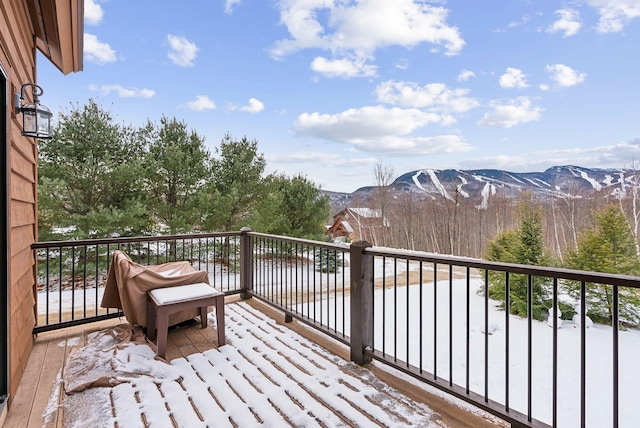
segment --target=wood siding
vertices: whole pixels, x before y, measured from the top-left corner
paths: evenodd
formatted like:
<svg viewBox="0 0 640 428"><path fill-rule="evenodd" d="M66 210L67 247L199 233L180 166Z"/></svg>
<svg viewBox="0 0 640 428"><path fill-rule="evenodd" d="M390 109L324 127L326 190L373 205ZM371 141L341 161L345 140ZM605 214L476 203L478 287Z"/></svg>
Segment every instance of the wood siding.
<svg viewBox="0 0 640 428"><path fill-rule="evenodd" d="M13 112L13 94L20 90L21 85L26 82L35 82L35 45L34 32L25 2L16 0L11 1L3 0L0 4L0 18L4 24L0 28L0 61L9 78L8 99L4 101L9 108L7 137L9 170L9 216L8 220L9 260L9 349L10 397L14 396L30 355L34 343L32 331L35 325L35 259L30 247L37 237L37 196L36 192L37 176L36 168L37 150L34 140L21 136L21 117Z"/></svg>

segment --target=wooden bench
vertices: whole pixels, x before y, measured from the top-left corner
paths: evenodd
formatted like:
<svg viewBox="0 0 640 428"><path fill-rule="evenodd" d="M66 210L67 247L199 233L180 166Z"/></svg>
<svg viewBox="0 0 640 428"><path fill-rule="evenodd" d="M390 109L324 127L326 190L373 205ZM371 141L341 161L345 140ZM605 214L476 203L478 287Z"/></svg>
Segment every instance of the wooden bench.
<svg viewBox="0 0 640 428"><path fill-rule="evenodd" d="M202 328L207 327L207 314L209 306L215 306L218 342L218 346L223 346L225 342L224 319L224 294L206 283L195 283L186 285L154 289L147 292L147 335L150 340L155 340L157 330L157 355L164 358L168 333L168 327L169 315L186 309L199 308Z"/></svg>

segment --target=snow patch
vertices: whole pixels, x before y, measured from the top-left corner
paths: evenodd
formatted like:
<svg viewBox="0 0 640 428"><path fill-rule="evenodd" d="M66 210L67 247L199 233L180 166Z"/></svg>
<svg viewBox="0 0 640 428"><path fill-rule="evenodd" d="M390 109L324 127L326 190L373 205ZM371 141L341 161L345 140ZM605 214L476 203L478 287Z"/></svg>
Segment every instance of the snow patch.
<svg viewBox="0 0 640 428"><path fill-rule="evenodd" d="M527 178L524 179L526 180L530 183L536 187L540 187L539 183L538 183L535 181L531 179Z"/></svg>
<svg viewBox="0 0 640 428"><path fill-rule="evenodd" d="M525 183L516 177L510 174L505 174L515 181L522 184L526 184Z"/></svg>
<svg viewBox="0 0 640 428"><path fill-rule="evenodd" d="M79 337L74 337L70 338L67 338L67 339L63 341L58 343L58 347L63 347L67 346L71 347L79 345L81 338Z"/></svg>
<svg viewBox="0 0 640 428"><path fill-rule="evenodd" d="M43 423L47 426L53 422L52 419L53 416L57 411L59 407L59 399L61 391L62 381L62 369L57 372L56 378L52 386L49 398L47 405L43 411L42 415Z"/></svg>
<svg viewBox="0 0 640 428"><path fill-rule="evenodd" d="M480 205L476 206L480 209L487 209L488 207L488 203L490 195L495 194L495 187L491 184L486 182L481 192L481 197L482 199Z"/></svg>
<svg viewBox="0 0 640 428"><path fill-rule="evenodd" d="M544 186L549 187L551 187L551 185L543 180L538 178L537 178L534 180L540 183Z"/></svg>
<svg viewBox="0 0 640 428"><path fill-rule="evenodd" d="M566 168L570 173L576 177L579 177L591 184L592 188L598 191L602 189L602 185L594 179L589 176L587 172L577 167L570 166Z"/></svg>
<svg viewBox="0 0 640 428"><path fill-rule="evenodd" d="M454 200L448 193L445 188L439 180L436 174L435 170L429 169L430 170L425 170L425 171L440 194L447 199L452 201Z"/></svg>
<svg viewBox="0 0 640 428"><path fill-rule="evenodd" d="M421 175L425 172L423 171L419 171L411 177L415 185L420 189L426 192L427 192L427 189L423 187L419 180L420 175Z"/></svg>

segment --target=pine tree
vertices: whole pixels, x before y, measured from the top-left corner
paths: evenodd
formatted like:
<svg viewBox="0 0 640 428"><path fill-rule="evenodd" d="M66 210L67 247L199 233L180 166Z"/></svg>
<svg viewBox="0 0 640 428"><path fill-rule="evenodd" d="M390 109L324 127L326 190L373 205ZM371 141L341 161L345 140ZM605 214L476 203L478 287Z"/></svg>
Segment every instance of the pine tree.
<svg viewBox="0 0 640 428"><path fill-rule="evenodd" d="M50 234L52 227L73 227L75 238L92 238L115 236L133 236L151 231L152 219L145 207L143 193L143 168L144 140L135 128L116 124L111 113L90 99L84 106L78 106L60 115L51 140L39 140L38 178L39 232L40 239L61 239Z"/></svg>
<svg viewBox="0 0 640 428"><path fill-rule="evenodd" d="M540 212L534 205L531 199L527 194L519 203L519 214L520 224L518 230L502 232L492 241L488 245L486 256L487 260L538 266L547 266L551 264L550 259L545 254ZM509 276L509 309L510 313L524 317L528 315L528 295L529 279L527 275L514 274ZM551 304L549 293L551 284L549 278L539 277L531 277L532 295L532 318L540 320L545 317ZM506 298L506 282L505 275L497 272L491 272L489 278L489 296L503 303L501 308L505 308Z"/></svg>
<svg viewBox="0 0 640 428"><path fill-rule="evenodd" d="M333 273L338 271L341 260L341 254L334 250L327 248L317 248L314 253L314 259L316 270L325 273Z"/></svg>
<svg viewBox="0 0 640 428"><path fill-rule="evenodd" d="M634 235L623 213L614 205L609 205L602 208L594 214L596 224L593 228L587 229L579 235L577 248L568 252L566 264L568 268L588 271L619 274L637 275L640 271L640 261L636 253ZM613 312L613 287L600 284L588 283L586 296L589 316L596 322L611 324ZM620 318L623 322L633 325L640 325L640 295L636 289L619 288L619 306ZM566 284L567 292L576 300L580 298L580 283L570 282Z"/></svg>
<svg viewBox="0 0 640 428"><path fill-rule="evenodd" d="M516 263L516 259L518 243L518 235L516 231L510 230L499 233L497 237L488 243L485 258L490 261L498 261L506 263ZM489 271L489 296L490 298L501 302L500 308L505 309L505 304L506 298L505 293L506 287L504 274L494 271Z"/></svg>
<svg viewBox="0 0 640 428"><path fill-rule="evenodd" d="M172 234L190 231L197 226L203 214L201 190L209 178L209 170L210 156L204 145L204 138L199 136L195 131L189 131L186 124L175 119L162 117L159 128L149 122L145 131L149 144L149 149L145 157L145 172L148 208L157 220L167 225Z"/></svg>
<svg viewBox="0 0 640 428"><path fill-rule="evenodd" d="M228 231L247 226L248 219L266 190L263 175L266 166L266 162L263 155L258 152L258 144L257 140L249 141L245 136L240 140L235 140L228 133L223 138L215 153L211 167L211 180L207 186L207 213L204 220L205 230L212 231Z"/></svg>
<svg viewBox="0 0 640 428"><path fill-rule="evenodd" d="M254 231L266 233L313 239L321 239L325 229L324 225L330 218L330 205L327 197L320 194L320 189L305 177L298 175L291 178L283 175L270 175L265 180L265 192L257 202L255 208L248 219L248 224Z"/></svg>

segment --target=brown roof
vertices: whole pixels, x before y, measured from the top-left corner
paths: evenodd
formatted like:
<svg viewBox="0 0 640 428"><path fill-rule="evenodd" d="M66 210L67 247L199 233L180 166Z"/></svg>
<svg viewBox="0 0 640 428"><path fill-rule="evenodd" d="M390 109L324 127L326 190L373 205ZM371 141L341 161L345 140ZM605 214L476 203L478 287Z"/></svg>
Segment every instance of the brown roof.
<svg viewBox="0 0 640 428"><path fill-rule="evenodd" d="M31 20L36 38L36 46L51 62L65 74L83 70L84 0L35 0L27 2Z"/></svg>

